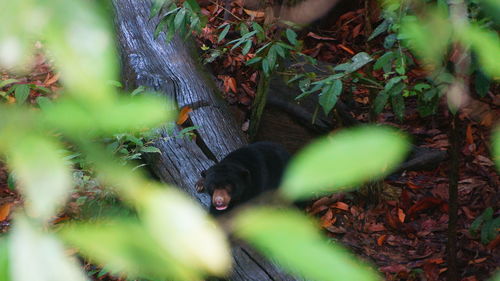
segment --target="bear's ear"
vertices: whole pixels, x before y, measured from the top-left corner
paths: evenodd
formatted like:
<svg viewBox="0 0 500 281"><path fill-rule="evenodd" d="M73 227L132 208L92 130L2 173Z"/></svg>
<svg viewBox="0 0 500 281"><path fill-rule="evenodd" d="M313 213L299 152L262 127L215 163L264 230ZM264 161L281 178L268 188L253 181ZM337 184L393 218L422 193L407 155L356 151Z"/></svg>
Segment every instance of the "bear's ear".
<svg viewBox="0 0 500 281"><path fill-rule="evenodd" d="M202 172L200 173L202 178L205 178L206 176L206 170L202 170L204 171L200 171Z"/></svg>

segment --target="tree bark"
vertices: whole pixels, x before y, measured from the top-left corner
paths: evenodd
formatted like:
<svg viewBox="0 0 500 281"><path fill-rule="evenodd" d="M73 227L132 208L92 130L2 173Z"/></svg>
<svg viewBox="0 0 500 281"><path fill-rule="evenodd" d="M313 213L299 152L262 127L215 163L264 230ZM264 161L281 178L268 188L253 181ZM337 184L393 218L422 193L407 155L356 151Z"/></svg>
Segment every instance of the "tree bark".
<svg viewBox="0 0 500 281"><path fill-rule="evenodd" d="M196 193L195 184L202 170L206 169L232 151L246 144L247 140L216 89L213 78L203 70L195 53L188 50L195 50L193 41L185 41L177 36L167 45L163 33L157 39L153 38L156 19L149 19L150 1L122 0L113 0L117 38L121 53L122 71L122 79L126 88L131 89L142 86L164 93L179 109L188 106L192 109L190 116L191 125L197 126L196 141L168 135L166 130L161 130L161 136L154 145L163 153L146 155L146 159L152 171L163 181L177 186L199 200L203 206L208 207L211 202L207 195ZM242 281L254 280L259 281L291 281L296 279L285 274L277 267L264 259L246 246L236 242L232 249L234 260L232 273L227 280ZM173 134L178 133L181 128L176 127Z"/></svg>

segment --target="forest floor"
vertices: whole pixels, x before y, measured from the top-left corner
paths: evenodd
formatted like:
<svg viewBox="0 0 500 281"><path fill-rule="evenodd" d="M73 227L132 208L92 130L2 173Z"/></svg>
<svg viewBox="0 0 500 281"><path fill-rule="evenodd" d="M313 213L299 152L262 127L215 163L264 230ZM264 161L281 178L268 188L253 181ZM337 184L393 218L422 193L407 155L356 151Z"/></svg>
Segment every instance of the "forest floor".
<svg viewBox="0 0 500 281"><path fill-rule="evenodd" d="M448 175L449 163L445 161L429 171L412 171L404 173L395 180L383 182L379 199L373 200L360 193L337 194L318 199L306 211L317 218L327 235L346 246L360 256L374 264L387 280L444 280L446 275L446 250L448 213ZM491 93L483 98L473 97L469 105L460 112L462 139L460 158L458 241L458 258L461 280L487 280L500 265L500 235L496 231L496 238L484 240L484 226L474 233L471 229L472 223L489 208L493 208L493 217L499 216L500 180L490 153L491 149L490 134L500 115L500 96ZM379 16L374 12L370 18L371 28L367 27L365 9L348 10L327 27L313 29L299 33L304 43L303 52L319 60L335 64L347 61L355 54L363 51L372 54L383 49L381 39L366 42L371 29L376 25ZM363 123L374 122L397 127L411 136L415 145L447 151L449 144L448 137L450 120L444 101L436 115L424 118L419 116L415 100L407 99L404 120L399 123L391 111L386 110L374 120L370 120L370 103L369 90L360 87L353 92L355 104L351 112L352 116ZM244 65L248 58L237 52L228 51L209 64L228 103L236 105L245 115L248 111L254 98L258 76L257 71ZM5 167L0 165L0 235L9 229L11 210L22 203L19 195L9 187L8 173ZM40 56L30 74L23 78L18 83L34 84L49 89L51 93L58 93L58 75L54 73L44 57ZM209 4L202 8L209 18L208 25L198 37L198 42L213 48L222 46L214 32L223 22L224 11L221 5ZM257 15L235 5L231 12L240 18L246 18ZM36 107L36 98L46 94L32 87L27 102ZM416 67L408 73L409 79L425 78L426 72ZM98 280L122 280L103 274ZM12 95L5 98L4 102L11 103L16 102ZM67 212L56 220L68 220ZM382 77L382 72L373 72L373 77ZM72 202L76 201L82 193L75 193ZM6 73L1 75L2 80L10 78ZM50 98L55 98L58 94L50 94Z"/></svg>

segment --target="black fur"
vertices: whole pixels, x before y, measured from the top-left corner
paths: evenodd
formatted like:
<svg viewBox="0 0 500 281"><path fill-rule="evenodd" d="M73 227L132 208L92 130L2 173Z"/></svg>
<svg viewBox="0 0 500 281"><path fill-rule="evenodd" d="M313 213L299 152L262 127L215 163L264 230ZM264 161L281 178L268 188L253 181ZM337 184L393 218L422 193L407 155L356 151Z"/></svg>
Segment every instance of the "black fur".
<svg viewBox="0 0 500 281"><path fill-rule="evenodd" d="M269 142L258 142L236 150L227 155L221 162L211 167L202 173L202 178L197 185L199 191L204 190L212 196L215 190L229 186L228 192L231 198L228 209L251 199L266 191L272 190L279 187L284 170L291 155L282 146ZM211 212L216 213L220 213L214 207L212 202Z"/></svg>

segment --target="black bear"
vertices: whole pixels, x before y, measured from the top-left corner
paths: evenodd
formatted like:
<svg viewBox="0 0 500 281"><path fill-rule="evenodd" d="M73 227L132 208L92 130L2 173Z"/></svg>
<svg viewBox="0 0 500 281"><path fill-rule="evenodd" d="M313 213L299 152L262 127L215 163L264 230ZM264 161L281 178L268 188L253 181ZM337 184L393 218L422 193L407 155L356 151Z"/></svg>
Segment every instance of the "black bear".
<svg viewBox="0 0 500 281"><path fill-rule="evenodd" d="M268 190L276 189L280 184L282 176L290 155L282 146L269 142L257 142L238 149L228 154L223 160L201 173L201 179L197 182L196 187L198 192L206 191L211 197L211 213L218 213L238 204L245 202Z"/></svg>

